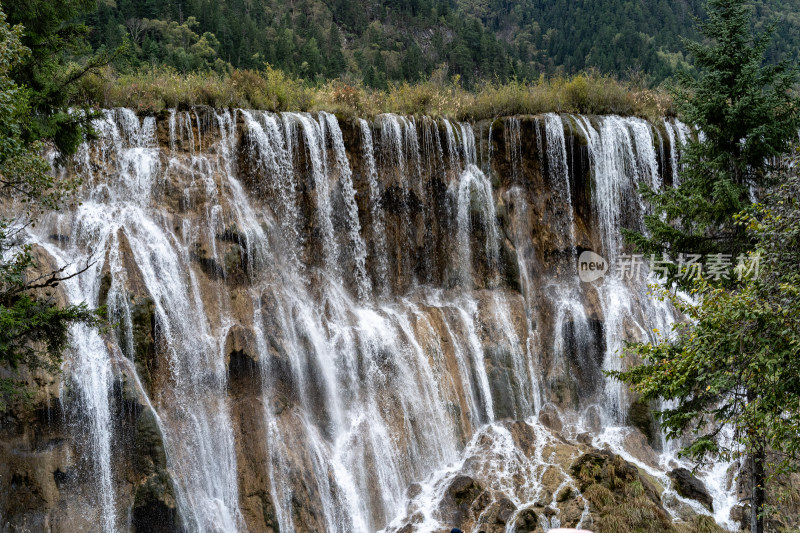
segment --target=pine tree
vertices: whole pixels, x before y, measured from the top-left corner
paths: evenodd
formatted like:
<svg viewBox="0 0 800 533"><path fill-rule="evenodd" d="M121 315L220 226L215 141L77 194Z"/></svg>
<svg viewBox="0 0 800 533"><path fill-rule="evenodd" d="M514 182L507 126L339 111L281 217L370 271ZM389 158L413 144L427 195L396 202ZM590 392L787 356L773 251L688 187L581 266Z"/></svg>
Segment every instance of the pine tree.
<svg viewBox="0 0 800 533"><path fill-rule="evenodd" d="M751 31L752 8L746 0L708 0L708 19L699 26L707 41L686 42L687 51L694 57L697 77L683 73L680 86L673 91L680 117L702 132L683 147L680 185L660 191L646 190L645 197L653 205L653 212L645 219L650 236L628 233L628 237L645 253L670 254L674 259L679 254L726 254L736 257L749 249L751 244L743 229L733 223L733 216L750 204L753 194L770 185L772 163L788 152L800 126L800 101L792 90L798 69L786 62L766 66L764 58L773 30L754 37Z"/></svg>
<svg viewBox="0 0 800 533"><path fill-rule="evenodd" d="M632 344L627 351L645 362L626 371L610 374L630 384L647 399L673 401L659 416L668 438L690 438L682 453L696 460L748 458L751 481L751 533L762 533L768 456L778 454L776 472L792 468L800 457L800 379L800 329L797 318L800 311L800 282L796 270L800 255L800 211L797 175L767 197L766 206L752 204L753 199L786 178L776 166L789 151L800 126L800 101L792 91L797 69L787 63L763 64L772 31L754 37L751 31L751 8L746 0L708 0L708 19L700 27L706 41L685 43L697 66L697 77L682 76L682 85L673 92L682 118L700 131L684 148L679 184L663 191L645 191L654 211L645 219L650 236L628 232L627 236L643 251L658 254L711 254L732 259L755 250L764 275L724 280L686 280L676 269L671 277L694 294L696 301L690 304L669 293L664 294L691 321L677 324L670 336L655 344ZM733 442L722 437L725 426L733 429Z"/></svg>
<svg viewBox="0 0 800 533"><path fill-rule="evenodd" d="M751 533L763 533L766 493L774 476L796 471L800 460L800 298L800 182L797 172L800 159L795 158L784 183L770 192L763 203L754 205L736 218L746 235L756 243L755 253L742 271L742 281L731 287L723 287L702 279L694 282L693 291L696 300L691 303L671 293L664 293L689 320L675 325L671 334L660 342L628 346L627 353L644 362L625 372L610 373L630 385L647 400L667 400L666 407L659 415L662 429L670 439L681 439L688 443L681 453L699 463L719 460L736 461L745 466L738 481L751 491Z"/></svg>

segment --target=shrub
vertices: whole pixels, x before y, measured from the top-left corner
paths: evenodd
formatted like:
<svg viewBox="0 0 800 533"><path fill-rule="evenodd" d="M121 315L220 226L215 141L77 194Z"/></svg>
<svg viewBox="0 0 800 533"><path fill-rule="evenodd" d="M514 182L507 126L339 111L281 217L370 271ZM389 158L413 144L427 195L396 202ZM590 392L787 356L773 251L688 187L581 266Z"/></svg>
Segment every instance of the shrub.
<svg viewBox="0 0 800 533"><path fill-rule="evenodd" d="M511 115L553 112L635 115L653 120L673 113L671 98L663 91L635 87L592 71L569 78L540 79L529 84L514 80L504 83L486 81L473 91L464 90L457 76L448 80L444 69L439 69L426 81L392 85L386 90L368 89L358 81L333 80L315 87L266 64L263 70L222 70L182 74L168 67L152 67L130 74L118 74L108 67L102 73L84 76L75 97L75 104L93 104L106 107L126 106L145 112L158 112L166 108L205 105L216 107L242 107L274 111L327 111L349 117L368 117L385 112L409 115L478 120Z"/></svg>

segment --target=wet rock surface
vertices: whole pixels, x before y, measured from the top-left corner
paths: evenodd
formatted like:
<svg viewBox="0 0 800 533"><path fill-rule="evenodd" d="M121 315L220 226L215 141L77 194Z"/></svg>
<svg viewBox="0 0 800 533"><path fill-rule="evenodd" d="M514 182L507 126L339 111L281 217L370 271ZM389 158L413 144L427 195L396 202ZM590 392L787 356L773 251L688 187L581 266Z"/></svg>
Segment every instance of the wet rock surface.
<svg viewBox="0 0 800 533"><path fill-rule="evenodd" d="M96 359L70 353L63 377L32 376L36 399L0 415L0 489L0 529L32 531L245 531L256 533L444 530L543 531L558 524L616 531L614 510L624 497L637 499L655 523L666 523L658 486L618 456L591 449L592 437L603 429L605 383L601 371L615 335L633 340L653 310L640 300L638 287L614 287L631 301L611 338L607 332L608 295L601 286L581 286L575 277L575 253L610 246L602 229L611 224L635 226L641 213L630 201L615 220L601 220L595 192L599 184L587 128L602 129L599 117L514 117L469 125L427 118L377 117L364 128L354 119L199 108L139 118L121 109L109 112L96 145L65 170L85 176L85 205L44 221L41 239L70 257L95 253L104 260L74 294L108 308L112 326L98 335L79 338ZM651 127L647 145L629 140L635 119L608 118L608 142L629 138L617 152L629 168L670 172L665 132ZM643 410L630 421L643 430L622 444L645 465L655 462ZM576 413L591 427L592 435L574 437ZM108 409L109 424L97 427L100 409Z"/></svg>
<svg viewBox="0 0 800 533"><path fill-rule="evenodd" d="M669 478L673 481L676 491L683 497L695 500L699 502L710 511L713 512L713 499L709 494L704 484L699 480L686 468L676 468L668 473Z"/></svg>

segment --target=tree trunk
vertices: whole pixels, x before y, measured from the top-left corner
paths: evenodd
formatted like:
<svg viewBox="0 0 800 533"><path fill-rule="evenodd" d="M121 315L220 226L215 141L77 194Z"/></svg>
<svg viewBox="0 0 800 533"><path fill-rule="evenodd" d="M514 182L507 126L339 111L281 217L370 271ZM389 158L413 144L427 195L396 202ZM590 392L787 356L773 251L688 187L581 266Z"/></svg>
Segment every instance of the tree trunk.
<svg viewBox="0 0 800 533"><path fill-rule="evenodd" d="M751 475L752 489L751 512L751 533L764 533L762 512L765 501L764 478L764 469L765 453L763 449L759 449L754 451L751 457L752 465Z"/></svg>

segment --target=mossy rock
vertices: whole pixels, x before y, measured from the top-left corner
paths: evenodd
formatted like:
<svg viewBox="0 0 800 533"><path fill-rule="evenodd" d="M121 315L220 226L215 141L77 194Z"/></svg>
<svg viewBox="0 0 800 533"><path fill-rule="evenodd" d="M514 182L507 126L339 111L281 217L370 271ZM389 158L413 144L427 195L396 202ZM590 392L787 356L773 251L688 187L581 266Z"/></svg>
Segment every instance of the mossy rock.
<svg viewBox="0 0 800 533"><path fill-rule="evenodd" d="M99 303L101 306L107 304L108 293L109 293L112 283L112 277L110 272L107 272L102 275L100 282L99 293Z"/></svg>
<svg viewBox="0 0 800 533"><path fill-rule="evenodd" d="M149 475L166 469L166 455L162 435L154 414L150 409L145 409L139 417L136 427L134 454L134 463L137 471L145 475Z"/></svg>
<svg viewBox="0 0 800 533"><path fill-rule="evenodd" d="M179 516L170 479L163 473L158 473L150 476L138 487L135 494L131 517L132 529L135 533L173 533L181 531Z"/></svg>
<svg viewBox="0 0 800 533"><path fill-rule="evenodd" d="M576 497L577 495L572 487L565 487L559 493L557 497L557 502L562 503L567 501Z"/></svg>
<svg viewBox="0 0 800 533"><path fill-rule="evenodd" d="M134 351L132 357L138 373L148 391L151 392L153 376L156 366L156 341L155 337L156 319L155 303L151 297L139 298L133 302L131 311L132 331L133 337L132 342Z"/></svg>
<svg viewBox="0 0 800 533"><path fill-rule="evenodd" d="M629 409L627 419L628 424L640 430L645 436L651 446L655 446L656 428L656 423L651 410L649 403L641 398L632 403Z"/></svg>
<svg viewBox="0 0 800 533"><path fill-rule="evenodd" d="M166 455L162 435L153 412L149 409L145 409L137 421L134 448L134 467L137 474L145 476L136 488L131 518L134 532L172 533L181 530L174 490L171 479L167 471Z"/></svg>
<svg viewBox="0 0 800 533"><path fill-rule="evenodd" d="M514 533L528 533L536 531L539 524L537 513L532 509L524 509L518 513L514 525Z"/></svg>
<svg viewBox="0 0 800 533"><path fill-rule="evenodd" d="M475 500L482 491L480 484L471 477L462 475L455 478L447 490L448 493L459 506L465 504L468 506Z"/></svg>

